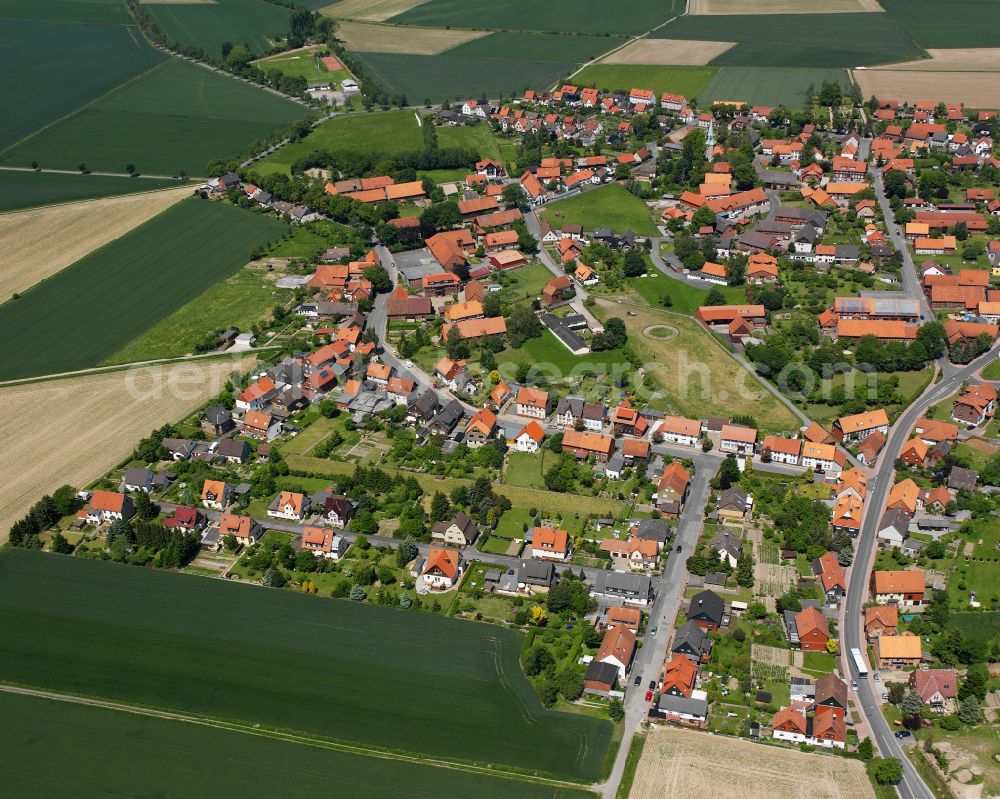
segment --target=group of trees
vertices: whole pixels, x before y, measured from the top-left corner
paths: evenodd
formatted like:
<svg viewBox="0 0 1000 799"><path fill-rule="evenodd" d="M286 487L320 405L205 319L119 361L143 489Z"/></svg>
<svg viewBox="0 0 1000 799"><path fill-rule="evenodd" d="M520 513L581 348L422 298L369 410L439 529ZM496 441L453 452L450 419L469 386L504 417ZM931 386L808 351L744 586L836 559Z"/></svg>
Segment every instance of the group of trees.
<svg viewBox="0 0 1000 799"><path fill-rule="evenodd" d="M37 549L42 546L38 535L47 530L62 518L76 511L79 505L74 487L63 485L50 495L45 495L34 504L23 517L15 521L11 526L9 532L9 541L12 546ZM69 546L64 536L57 531L52 538L53 550L58 551L66 551ZM57 537L61 543L56 546Z"/></svg>
<svg viewBox="0 0 1000 799"><path fill-rule="evenodd" d="M624 347L628 339L628 335L624 321L617 317L609 317L604 324L604 331L593 335L591 341L591 350L595 352L620 349Z"/></svg>
<svg viewBox="0 0 1000 799"><path fill-rule="evenodd" d="M133 521L116 520L111 523L106 533L106 543L112 560L139 565L152 565L162 568L179 568L187 563L200 550L201 536L197 531L185 532L168 530L152 519L137 519Z"/></svg>

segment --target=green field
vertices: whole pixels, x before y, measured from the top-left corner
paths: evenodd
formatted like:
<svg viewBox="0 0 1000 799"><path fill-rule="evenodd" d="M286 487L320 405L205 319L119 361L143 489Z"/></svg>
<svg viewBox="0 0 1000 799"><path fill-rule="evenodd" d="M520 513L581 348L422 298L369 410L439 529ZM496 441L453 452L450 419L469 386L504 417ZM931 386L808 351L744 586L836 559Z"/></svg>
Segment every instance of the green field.
<svg viewBox="0 0 1000 799"><path fill-rule="evenodd" d="M215 0L211 3L149 4L147 8L168 38L187 46L201 49L209 58L222 59L222 43L246 44L252 52L262 53L272 49L271 39L287 37L289 30L290 9L258 0Z"/></svg>
<svg viewBox="0 0 1000 799"><path fill-rule="evenodd" d="M564 224L581 224L586 232L602 227L610 228L613 232L622 233L628 228L638 235L657 235L657 231L650 217L650 212L643 201L615 182L600 188L586 191L569 199L556 202L541 209L537 214L556 228Z"/></svg>
<svg viewBox="0 0 1000 799"><path fill-rule="evenodd" d="M445 125L437 129L437 140L440 148L455 147L464 147L476 149L481 158L492 158L502 162L502 156L495 136L491 127L485 123L468 126L455 126Z"/></svg>
<svg viewBox="0 0 1000 799"><path fill-rule="evenodd" d="M134 25L134 20L122 0L32 0L28 3L23 0L0 0L0 18L8 25L10 20L25 19L53 22L74 22L113 25Z"/></svg>
<svg viewBox="0 0 1000 799"><path fill-rule="evenodd" d="M191 199L181 202L0 307L0 380L91 368L245 263L252 248L279 237L287 227L278 220L219 203Z"/></svg>
<svg viewBox="0 0 1000 799"><path fill-rule="evenodd" d="M389 154L423 149L423 137L415 113L407 110L364 113L339 116L325 122L300 141L287 145L273 155L253 166L261 172L288 171L293 162L315 150L343 151L348 150L359 150Z"/></svg>
<svg viewBox="0 0 1000 799"><path fill-rule="evenodd" d="M724 67L718 70L699 98L705 106L717 101L739 101L754 105L801 107L805 104L805 93L811 85L817 93L824 82L838 82L846 93L850 88L850 78L844 69L750 67Z"/></svg>
<svg viewBox="0 0 1000 799"><path fill-rule="evenodd" d="M508 484L545 490L544 473L546 469L546 458L550 467L557 457L549 450L543 449L539 452L534 454L522 452L509 452L507 456L507 466L503 480Z"/></svg>
<svg viewBox="0 0 1000 799"><path fill-rule="evenodd" d="M591 717L545 711L518 664L520 638L513 630L347 601L332 601L289 591L270 591L216 580L21 550L0 552L0 617L4 628L0 680L273 728L281 728L374 747L588 781L598 778L610 740L611 724Z"/></svg>
<svg viewBox="0 0 1000 799"><path fill-rule="evenodd" d="M151 327L102 362L106 364L129 363L181 355L191 352L204 335L220 328L236 327L242 330L249 330L255 322L259 321L276 302L287 298L288 294L276 291L264 279L261 270L242 269L229 277L214 285Z"/></svg>
<svg viewBox="0 0 1000 799"><path fill-rule="evenodd" d="M543 60L522 60L499 57L473 57L442 54L432 56L403 54L359 52L355 54L375 78L392 92L404 95L410 103L440 102L473 96L497 97L502 94L520 93L527 88L544 88L568 76L575 67L574 63Z"/></svg>
<svg viewBox="0 0 1000 799"><path fill-rule="evenodd" d="M554 367L562 377L579 376L586 374L604 374L616 366L628 363L620 350L613 350L589 353L578 356L572 353L548 330L543 330L542 335L528 340L520 349L507 349L496 356L498 364L526 364L530 366L543 365ZM556 379L551 374L549 379Z"/></svg>
<svg viewBox="0 0 1000 799"><path fill-rule="evenodd" d="M982 373L984 378L991 380L1000 380L1000 360L995 360L983 369Z"/></svg>
<svg viewBox="0 0 1000 799"><path fill-rule="evenodd" d="M920 57L923 53L903 28L888 14L845 14L755 15L726 15L684 16L652 34L657 38L720 41L733 41L739 44L715 58L710 64L717 66L851 67L901 61Z"/></svg>
<svg viewBox="0 0 1000 799"><path fill-rule="evenodd" d="M135 178L95 175L65 174L24 171L0 170L0 213L53 204L149 191L183 185L176 180Z"/></svg>
<svg viewBox="0 0 1000 799"><path fill-rule="evenodd" d="M555 0L542 4L527 0L507 0L503 3L492 0L428 0L390 19L389 22L433 27L449 27L525 31L565 32L607 34L634 34L644 32L684 11L684 0L621 0L615 4L596 0Z"/></svg>
<svg viewBox="0 0 1000 799"><path fill-rule="evenodd" d="M596 64L587 67L573 77L573 83L582 86L590 86L606 91L616 91L621 90L627 93L633 87L652 89L658 96L664 92L679 93L690 99L699 98L717 71L714 67L696 66L663 66Z"/></svg>
<svg viewBox="0 0 1000 799"><path fill-rule="evenodd" d="M908 31L919 45L926 48L989 48L1000 47L1000 4L986 0L898 0L880 0L881 7Z"/></svg>
<svg viewBox="0 0 1000 799"><path fill-rule="evenodd" d="M0 151L83 106L164 60L164 56L146 43L136 28L119 25L85 25L69 22L4 19L0 31L0 67L4 76L4 113L0 118ZM106 4L95 4L100 8L115 8ZM0 4L0 18L7 16ZM39 57L43 53L51 53L52 57Z"/></svg>
<svg viewBox="0 0 1000 799"><path fill-rule="evenodd" d="M558 789L414 763L368 757L241 732L32 697L0 693L0 730L5 742L4 788L17 797L76 796L198 796L209 792L225 796L259 797L288 795L292 785L296 795L363 796L372 799L394 799L402 795L422 798L476 796L482 799L507 799L512 795L534 799L585 799L594 795L582 790ZM51 768L51 752L59 752L59 769Z"/></svg>
<svg viewBox="0 0 1000 799"><path fill-rule="evenodd" d="M624 43L627 38L619 36L568 35L537 33L522 33L501 31L467 42L443 53L450 56L495 57L499 54L508 59L533 61L586 62L594 59Z"/></svg>
<svg viewBox="0 0 1000 799"><path fill-rule="evenodd" d="M654 307L664 307L664 299L669 296L671 301L669 310L693 316L696 310L704 304L709 290L684 281L668 277L655 270L645 277L629 279L630 285ZM735 286L713 286L724 293L727 303L738 304L746 303L745 287Z"/></svg>
<svg viewBox="0 0 1000 799"><path fill-rule="evenodd" d="M140 172L156 175L177 175L181 170L192 175L204 175L209 161L235 157L251 148L255 141L307 114L303 107L253 86L179 59L170 59L140 77L103 95L93 102L0 154L0 164L23 166L36 159L42 167L75 169L82 161L92 170L123 172L127 163L133 163Z"/></svg>

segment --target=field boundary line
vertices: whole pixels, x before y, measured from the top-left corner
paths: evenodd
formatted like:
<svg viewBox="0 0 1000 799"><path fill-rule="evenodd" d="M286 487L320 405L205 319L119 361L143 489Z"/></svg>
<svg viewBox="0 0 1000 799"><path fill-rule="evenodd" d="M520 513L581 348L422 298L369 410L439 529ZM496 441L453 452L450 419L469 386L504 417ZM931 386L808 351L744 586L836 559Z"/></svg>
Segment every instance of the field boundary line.
<svg viewBox="0 0 1000 799"><path fill-rule="evenodd" d="M185 181L179 180L178 185L153 189L87 198L73 199L5 211L0 211L0 217L20 213L53 208L59 208L104 200L117 199L128 197L145 197L154 195L161 192L174 191L179 188L193 188L199 181ZM7 171L19 171L67 174L74 175L79 173L66 170L33 170L29 167L0 167L0 172ZM165 176L144 176L153 179L173 179ZM119 176L111 173L104 173L110 176ZM125 172L120 177L129 177Z"/></svg>
<svg viewBox="0 0 1000 799"><path fill-rule="evenodd" d="M601 61L610 55L630 45L643 39L649 38L652 33L668 25L677 19L688 14L689 8L689 3L687 3L683 14L676 15L646 31L633 37L622 44L613 48L593 59L581 65L563 81L553 84L553 88L563 82L570 80L589 66L596 65Z"/></svg>
<svg viewBox="0 0 1000 799"><path fill-rule="evenodd" d="M280 349L280 345L270 345L246 350L195 354L121 364L93 367L81 370L22 378L0 382L0 388L4 388L97 374L154 366L167 365L195 360L204 360L252 356L255 352Z"/></svg>
<svg viewBox="0 0 1000 799"><path fill-rule="evenodd" d="M110 96L140 79L163 67L170 61L169 56L164 60L124 82L119 84L65 115L54 120L34 130L27 135L0 150L0 156L2 156L21 144L26 142L53 126L69 119L81 113L96 103Z"/></svg>
<svg viewBox="0 0 1000 799"><path fill-rule="evenodd" d="M125 703L24 687L8 683L0 683L0 692L98 708L171 721L194 724L307 746L352 754L411 763L508 779L576 790L587 789L586 784L481 766L440 759L340 742L243 723L232 722L173 711L161 710Z"/></svg>

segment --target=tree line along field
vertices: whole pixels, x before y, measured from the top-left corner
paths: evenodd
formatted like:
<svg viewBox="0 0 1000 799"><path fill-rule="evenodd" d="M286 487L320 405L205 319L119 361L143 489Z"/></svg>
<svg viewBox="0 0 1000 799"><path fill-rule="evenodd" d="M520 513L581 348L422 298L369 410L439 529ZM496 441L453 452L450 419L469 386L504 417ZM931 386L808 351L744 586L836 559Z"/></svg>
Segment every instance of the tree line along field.
<svg viewBox="0 0 1000 799"><path fill-rule="evenodd" d="M183 201L4 304L0 308L0 381L76 370L94 366L135 337L249 260L249 250L280 237L287 227L276 219L218 203L192 199Z"/></svg>
<svg viewBox="0 0 1000 799"><path fill-rule="evenodd" d="M190 47L201 48L209 57L222 58L222 43L245 44L253 52L260 53L271 50L273 38L288 36L291 9L259 0L213 0L213 2L151 3L147 8L168 38Z"/></svg>
<svg viewBox="0 0 1000 799"><path fill-rule="evenodd" d="M0 170L0 213L62 203L151 191L183 185L172 179L152 179L97 175L70 174L7 170Z"/></svg>
<svg viewBox="0 0 1000 799"><path fill-rule="evenodd" d="M148 70L165 59L163 54L149 46L135 28L114 24L87 25L75 22L26 19L4 19L0 31L0 64L4 77L4 114L0 116L0 150L10 146L41 128L76 110L122 83ZM0 19L5 15L0 5ZM47 52L52 57L40 57Z"/></svg>
<svg viewBox="0 0 1000 799"><path fill-rule="evenodd" d="M62 557L22 550L0 551L0 618L4 631L0 672L1 681L284 730L448 760L589 782L597 778L610 742L611 723L591 717L545 711L518 664L521 640L515 632L483 624L376 606L339 601L85 559Z"/></svg>
<svg viewBox="0 0 1000 799"><path fill-rule="evenodd" d="M428 0L388 20L395 23L433 27L447 27L526 31L592 33L599 34L635 34L644 32L683 12L685 0L621 0L615 3L608 3L601 0L553 0L540 4L531 0L508 0L500 4L494 0Z"/></svg>
<svg viewBox="0 0 1000 799"><path fill-rule="evenodd" d="M141 172L154 175L205 174L209 161L237 156L251 148L254 142L300 118L307 113L302 106L253 86L173 57L139 77L112 90L72 114L61 119L0 153L0 165L25 166L36 160L42 168L76 169L81 162L92 170L122 172L130 162Z"/></svg>
<svg viewBox="0 0 1000 799"><path fill-rule="evenodd" d="M213 727L28 696L0 693L0 733L5 743L4 784L10 795L22 797L65 795L70 779L75 796L102 796L112 789L120 795L198 796L207 793L226 796L283 796L294 786L295 795L361 796L371 799L394 799L403 795L417 799L476 796L480 799L508 799L513 795L527 799L591 799L594 795L584 790L559 789L408 762L375 758ZM52 752L59 752L59 768L51 768ZM93 744L99 741L99 755Z"/></svg>
<svg viewBox="0 0 1000 799"><path fill-rule="evenodd" d="M720 15L681 17L652 34L658 38L715 41L734 41L738 44L709 62L714 66L803 67L850 67L900 61L922 57L922 50L890 14L859 13L855 14Z"/></svg>

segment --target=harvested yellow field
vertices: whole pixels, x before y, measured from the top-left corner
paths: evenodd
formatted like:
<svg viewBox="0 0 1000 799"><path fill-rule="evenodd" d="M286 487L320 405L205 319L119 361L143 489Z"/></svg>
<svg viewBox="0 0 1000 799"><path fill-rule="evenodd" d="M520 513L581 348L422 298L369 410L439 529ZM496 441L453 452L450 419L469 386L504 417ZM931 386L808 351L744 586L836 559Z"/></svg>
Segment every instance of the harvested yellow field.
<svg viewBox="0 0 1000 799"><path fill-rule="evenodd" d="M680 729L664 729L651 732L646 740L629 799L701 799L708 795L716 799L771 799L778 796L808 796L812 799L874 799L874 793L861 762L827 755L802 753L796 750L766 746L734 738Z"/></svg>
<svg viewBox="0 0 1000 799"><path fill-rule="evenodd" d="M6 301L12 294L22 292L44 279L60 271L96 249L121 236L191 194L190 186L139 194L77 202L21 211L0 215L0 301Z"/></svg>
<svg viewBox="0 0 1000 799"><path fill-rule="evenodd" d="M912 71L996 72L1000 70L1000 48L954 48L950 49L927 49L930 58L897 63L883 67L885 69Z"/></svg>
<svg viewBox="0 0 1000 799"><path fill-rule="evenodd" d="M342 19L353 19L377 22L382 22L422 4L425 0L344 0L322 8L319 12L325 15Z"/></svg>
<svg viewBox="0 0 1000 799"><path fill-rule="evenodd" d="M732 15L837 13L884 12L883 8L879 5L878 0L689 0L688 13L692 15Z"/></svg>
<svg viewBox="0 0 1000 799"><path fill-rule="evenodd" d="M408 27L345 21L340 23L337 28L337 36L349 50L357 51L425 55L434 55L458 46L466 42L489 35L490 31L479 31Z"/></svg>
<svg viewBox="0 0 1000 799"><path fill-rule="evenodd" d="M606 64L639 65L689 65L696 66L705 65L735 45L735 42L725 42L690 40L678 40L643 38L635 41L609 55L597 63Z"/></svg>
<svg viewBox="0 0 1000 799"><path fill-rule="evenodd" d="M6 412L4 457L0 459L0 543L7 538L10 525L44 494L66 483L82 488L112 468L130 453L139 439L164 424L178 420L222 390L229 374L238 369L245 372L252 366L253 359L234 360L229 358L200 360L0 388L0 400Z"/></svg>
<svg viewBox="0 0 1000 799"><path fill-rule="evenodd" d="M906 70L881 68L877 69L853 70L852 75L865 97L874 96L904 101L932 101L959 102L975 108L1000 109L1000 81L996 72L967 72Z"/></svg>

